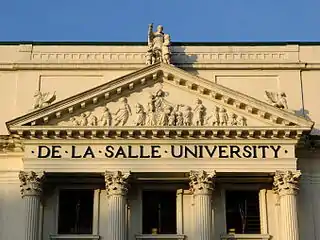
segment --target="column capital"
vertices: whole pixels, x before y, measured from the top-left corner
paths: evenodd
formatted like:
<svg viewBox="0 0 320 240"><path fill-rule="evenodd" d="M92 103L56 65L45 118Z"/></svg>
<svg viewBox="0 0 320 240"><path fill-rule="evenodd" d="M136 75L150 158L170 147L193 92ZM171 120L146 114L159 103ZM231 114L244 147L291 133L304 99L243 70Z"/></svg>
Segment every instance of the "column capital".
<svg viewBox="0 0 320 240"><path fill-rule="evenodd" d="M105 183L108 196L109 195L126 195L128 191L128 179L130 175L130 172L122 173L124 172L118 171L113 172L105 171Z"/></svg>
<svg viewBox="0 0 320 240"><path fill-rule="evenodd" d="M213 180L216 175L216 171L210 172L212 173L206 173L208 172L202 170L200 171L190 171L190 175L189 176L190 182L189 184L193 193L196 195L202 195L200 194L208 195L212 193L214 186Z"/></svg>
<svg viewBox="0 0 320 240"><path fill-rule="evenodd" d="M29 196L40 196L42 192L42 181L44 176L44 172L40 173L37 173L33 171L28 172L22 171L20 171L19 176L21 191L21 193L22 197Z"/></svg>
<svg viewBox="0 0 320 240"><path fill-rule="evenodd" d="M295 195L297 194L299 190L299 186L298 185L301 174L300 170L295 171L291 171L287 170L289 171L276 171L274 178L273 186L273 190L280 196L289 195Z"/></svg>

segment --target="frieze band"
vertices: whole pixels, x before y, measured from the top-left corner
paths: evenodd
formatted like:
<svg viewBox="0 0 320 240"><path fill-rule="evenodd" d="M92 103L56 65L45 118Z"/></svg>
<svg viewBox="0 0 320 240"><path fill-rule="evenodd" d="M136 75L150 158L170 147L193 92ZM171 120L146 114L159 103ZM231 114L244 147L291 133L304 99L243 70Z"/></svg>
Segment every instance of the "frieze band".
<svg viewBox="0 0 320 240"><path fill-rule="evenodd" d="M241 146L233 145L178 145L129 145L125 146L119 145L105 145L79 146L73 145L69 146L57 145L53 145L49 146L45 145L40 145L31 151L32 158L47 159L69 158L74 159L102 158L125 159L147 159L170 158L174 158L178 159L182 158L195 159L203 159L207 158L212 159L233 159L268 158L275 159L281 157L279 156L288 154L288 150L279 145L239 145Z"/></svg>

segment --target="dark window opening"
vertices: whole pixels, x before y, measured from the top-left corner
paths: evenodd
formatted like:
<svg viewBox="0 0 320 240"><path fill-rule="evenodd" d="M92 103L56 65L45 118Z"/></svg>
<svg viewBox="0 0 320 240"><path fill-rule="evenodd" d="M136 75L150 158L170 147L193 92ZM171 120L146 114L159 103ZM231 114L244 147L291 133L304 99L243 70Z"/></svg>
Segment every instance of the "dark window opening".
<svg viewBox="0 0 320 240"><path fill-rule="evenodd" d="M59 207L58 230L58 234L92 234L93 210L93 202L94 194L93 190L61 190L59 197Z"/></svg>
<svg viewBox="0 0 320 240"><path fill-rule="evenodd" d="M176 191L144 191L143 194L143 234L149 234L153 233L162 234L176 234Z"/></svg>
<svg viewBox="0 0 320 240"><path fill-rule="evenodd" d="M259 200L259 196L258 191L226 191L226 213L227 227L227 231L240 234L260 234L260 219Z"/></svg>

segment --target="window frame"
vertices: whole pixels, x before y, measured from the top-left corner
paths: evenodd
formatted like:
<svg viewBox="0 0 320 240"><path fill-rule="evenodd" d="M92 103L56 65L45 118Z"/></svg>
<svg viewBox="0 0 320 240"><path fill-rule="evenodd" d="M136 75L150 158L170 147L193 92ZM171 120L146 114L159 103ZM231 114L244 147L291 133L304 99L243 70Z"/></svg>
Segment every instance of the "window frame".
<svg viewBox="0 0 320 240"><path fill-rule="evenodd" d="M226 192L229 191L256 191L258 195L259 203L258 201L259 208L260 228L260 232L259 234L255 234L253 235L257 235L270 234L267 232L265 232L265 229L268 229L268 221L267 216L262 213L267 213L267 208L268 202L266 197L266 193L261 195L261 191L265 191L270 189L269 185L265 184L261 184L257 183L257 184L252 183L248 184L243 183L235 184L229 183L231 184L221 184L221 189L223 212L224 230L224 234L222 235L228 235L226 211L227 211L226 200ZM247 234L236 234L239 235L249 235ZM253 234L248 234L251 235Z"/></svg>
<svg viewBox="0 0 320 240"><path fill-rule="evenodd" d="M99 235L99 217L100 203L100 199L101 189L92 185L77 185L79 186L71 185L64 185L62 186L57 186L55 192L56 197L55 214L55 222L54 220L55 225L54 230L55 228L55 235L57 236L61 235L66 236L91 235L94 236ZM61 190L84 190L82 189L93 190L93 206L92 229L92 233L90 234L60 234L58 233L59 223L59 218L60 194Z"/></svg>
<svg viewBox="0 0 320 240"><path fill-rule="evenodd" d="M180 188L181 189L185 189L186 185L184 184L160 184L144 183L140 185L138 189L139 193L139 199L140 217L139 215L140 221L140 233L144 232L143 231L143 192L146 191L176 191L176 195ZM177 230L176 228L177 233L172 235L178 235L178 227L180 223L178 222L179 218L178 219L178 214L176 213L176 222ZM177 211L178 207L177 205L176 207L176 211ZM146 234L141 234L144 235Z"/></svg>

